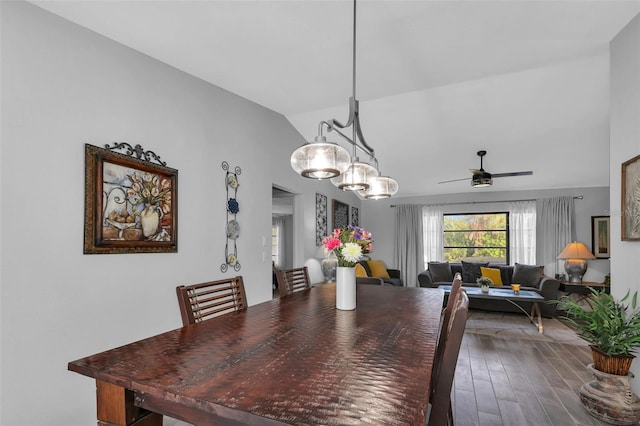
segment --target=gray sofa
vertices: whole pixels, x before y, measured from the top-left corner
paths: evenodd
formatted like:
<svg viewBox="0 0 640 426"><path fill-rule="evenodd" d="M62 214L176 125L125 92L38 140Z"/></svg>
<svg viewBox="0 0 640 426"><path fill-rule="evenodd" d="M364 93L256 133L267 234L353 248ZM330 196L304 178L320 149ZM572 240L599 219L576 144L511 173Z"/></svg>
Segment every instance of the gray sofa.
<svg viewBox="0 0 640 426"><path fill-rule="evenodd" d="M432 272L428 269L418 274L418 280L420 287L427 287L436 288L440 285L446 285L451 283L456 273L463 275L463 286L478 286L475 280L477 273L475 269L479 269L478 265L500 270L500 276L504 287L508 288L512 282L521 283L521 290L529 290L534 291L544 297L546 303L540 303L541 312L543 316L549 318L554 316L556 312L556 304L550 302L558 300L559 281L543 274L541 266L516 264L512 265L459 263L435 262L430 262L429 266L434 270ZM470 308L504 312L522 312L517 308L507 301L479 299L470 299ZM522 307L530 313L531 303L521 303ZM450 269L451 277L447 276L447 267ZM470 266L466 272L463 266Z"/></svg>

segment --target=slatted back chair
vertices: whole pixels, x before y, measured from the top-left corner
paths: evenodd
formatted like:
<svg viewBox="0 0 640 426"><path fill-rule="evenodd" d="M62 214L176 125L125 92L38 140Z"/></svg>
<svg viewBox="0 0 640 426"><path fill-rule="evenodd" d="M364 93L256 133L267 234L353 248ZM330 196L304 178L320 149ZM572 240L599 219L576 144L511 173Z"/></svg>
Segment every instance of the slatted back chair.
<svg viewBox="0 0 640 426"><path fill-rule="evenodd" d="M447 330L450 323L455 302L462 285L462 280L461 275L457 273L453 280L445 309L443 310L440 329L434 362L434 367L432 370L432 383L437 375L439 366L441 364L445 346L448 335Z"/></svg>
<svg viewBox="0 0 640 426"><path fill-rule="evenodd" d="M427 425L430 426L436 426L453 425L453 418L450 398L457 362L468 314L469 299L465 291L460 289L454 301L451 319L447 327L443 332L446 332L447 336L442 356L436 377L432 378L431 385L432 391L430 399L431 407Z"/></svg>
<svg viewBox="0 0 640 426"><path fill-rule="evenodd" d="M286 270L278 270L277 274L278 286L281 298L298 291L306 290L311 288L307 266L299 268L295 268Z"/></svg>
<svg viewBox="0 0 640 426"><path fill-rule="evenodd" d="M231 278L192 285L182 285L177 287L176 290L183 323L185 326L199 322L231 312L248 308L242 275Z"/></svg>

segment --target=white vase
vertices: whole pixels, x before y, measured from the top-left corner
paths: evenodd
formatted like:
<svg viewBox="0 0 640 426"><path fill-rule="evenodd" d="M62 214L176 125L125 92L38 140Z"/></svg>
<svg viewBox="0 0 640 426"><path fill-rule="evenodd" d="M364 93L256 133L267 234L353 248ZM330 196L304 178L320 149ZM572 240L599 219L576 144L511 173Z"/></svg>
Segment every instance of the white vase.
<svg viewBox="0 0 640 426"><path fill-rule="evenodd" d="M158 207L152 205L148 205L140 214L140 220L144 237L150 237L156 234L158 229L160 216Z"/></svg>
<svg viewBox="0 0 640 426"><path fill-rule="evenodd" d="M355 267L342 267L338 266L336 272L336 308L340 310L354 310L356 307L356 288Z"/></svg>

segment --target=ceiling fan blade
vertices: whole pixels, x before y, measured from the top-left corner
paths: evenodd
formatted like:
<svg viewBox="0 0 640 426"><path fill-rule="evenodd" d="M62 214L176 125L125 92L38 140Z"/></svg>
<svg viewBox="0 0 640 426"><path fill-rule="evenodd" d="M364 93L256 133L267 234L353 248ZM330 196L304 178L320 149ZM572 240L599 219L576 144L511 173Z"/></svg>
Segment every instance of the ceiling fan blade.
<svg viewBox="0 0 640 426"><path fill-rule="evenodd" d="M454 182L468 180L471 178L466 177L468 178L457 179L444 181L436 182L439 184Z"/></svg>
<svg viewBox="0 0 640 426"><path fill-rule="evenodd" d="M493 178L500 177L507 177L518 176L533 175L533 171L522 171L520 172L498 173L492 175Z"/></svg>

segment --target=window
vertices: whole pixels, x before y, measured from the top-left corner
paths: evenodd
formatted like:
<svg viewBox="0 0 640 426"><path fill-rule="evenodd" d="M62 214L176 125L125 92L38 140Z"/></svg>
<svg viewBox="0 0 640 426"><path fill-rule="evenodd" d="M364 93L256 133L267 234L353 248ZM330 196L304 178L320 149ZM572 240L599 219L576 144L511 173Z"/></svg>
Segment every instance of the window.
<svg viewBox="0 0 640 426"><path fill-rule="evenodd" d="M487 262L501 264L509 264L509 213L504 212L492 213L444 214L443 250L443 257L445 261L454 262L464 261Z"/></svg>

